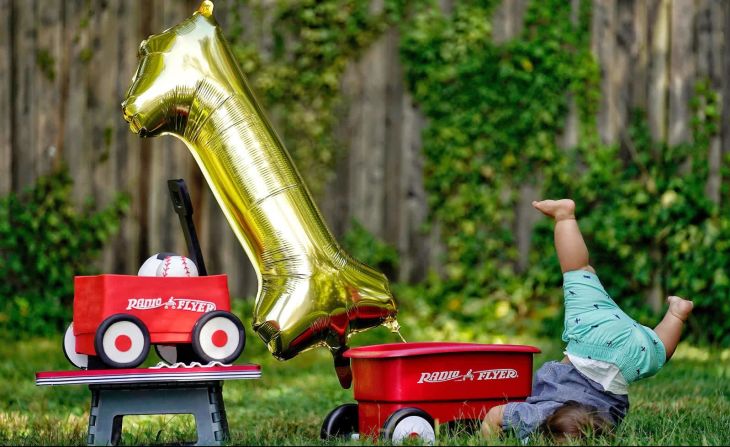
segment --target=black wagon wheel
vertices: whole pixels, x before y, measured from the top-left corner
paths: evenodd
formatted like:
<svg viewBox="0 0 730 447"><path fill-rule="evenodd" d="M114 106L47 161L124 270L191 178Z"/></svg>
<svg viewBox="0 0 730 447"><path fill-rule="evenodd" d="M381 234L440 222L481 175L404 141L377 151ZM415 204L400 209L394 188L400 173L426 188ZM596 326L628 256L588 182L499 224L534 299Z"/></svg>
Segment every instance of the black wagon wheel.
<svg viewBox="0 0 730 447"><path fill-rule="evenodd" d="M395 445L401 445L405 440L412 439L419 439L425 444L435 444L435 434L433 418L426 412L417 408L407 407L397 410L388 417L383 427L382 436L383 440L390 442Z"/></svg>
<svg viewBox="0 0 730 447"><path fill-rule="evenodd" d="M320 438L324 440L336 438L350 438L352 434L357 433L359 421L358 410L358 405L353 403L348 403L339 406L332 410L325 418L322 425L320 433Z"/></svg>
<svg viewBox="0 0 730 447"><path fill-rule="evenodd" d="M95 347L97 354L103 363L114 368L133 368L139 366L147 357L150 347L150 337L147 328L140 319L131 315L121 314L115 314L104 320L97 330L95 336Z"/></svg>
<svg viewBox="0 0 730 447"><path fill-rule="evenodd" d="M243 325L238 317L228 311L212 311L203 315L195 324L192 336L192 347L195 354L205 362L219 362L224 364L232 362L238 358L244 348L246 339Z"/></svg>

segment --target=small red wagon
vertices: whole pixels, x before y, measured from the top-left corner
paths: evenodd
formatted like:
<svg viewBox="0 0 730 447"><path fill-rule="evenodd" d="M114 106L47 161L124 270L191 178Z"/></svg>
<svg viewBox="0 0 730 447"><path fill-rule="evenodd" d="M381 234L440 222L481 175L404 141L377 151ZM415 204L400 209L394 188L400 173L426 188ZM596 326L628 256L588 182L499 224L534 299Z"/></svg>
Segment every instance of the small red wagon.
<svg viewBox="0 0 730 447"><path fill-rule="evenodd" d="M105 274L96 276L80 276L75 278L74 287L73 323L68 327L64 339L64 352L71 363L80 368L90 367L92 358L95 367L134 368L146 359L151 345L155 345L158 353L164 360L173 363L180 360L180 353L190 351L195 360L207 363L213 361L229 363L237 359L245 346L245 333L242 323L230 310L230 301L226 275L191 277L156 277Z"/></svg>
<svg viewBox="0 0 730 447"><path fill-rule="evenodd" d="M523 401L531 394L533 354L541 352L533 346L465 343L425 342L376 345L350 349L344 355L351 359L354 383L354 398L359 403L341 405L329 413L323 422L321 433L323 439L339 436L350 436L356 433L371 438L381 437L387 441L398 443L407 438L419 437L426 442L435 442L435 423L444 424L456 421L480 421L491 407L510 401Z"/></svg>

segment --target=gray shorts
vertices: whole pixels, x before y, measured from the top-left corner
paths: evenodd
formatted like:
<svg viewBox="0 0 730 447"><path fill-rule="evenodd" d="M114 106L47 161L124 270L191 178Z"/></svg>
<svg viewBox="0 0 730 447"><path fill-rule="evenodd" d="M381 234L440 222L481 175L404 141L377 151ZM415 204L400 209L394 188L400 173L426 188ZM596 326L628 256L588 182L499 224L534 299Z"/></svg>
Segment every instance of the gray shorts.
<svg viewBox="0 0 730 447"><path fill-rule="evenodd" d="M596 382L584 376L571 364L552 361L544 364L536 373L533 386L532 394L525 402L509 403L505 406L502 426L505 431L513 430L522 441L532 433L539 429L545 420L567 401L574 401L597 408L599 414L614 424L619 424L628 411L629 404L628 395L619 395L604 391L602 386Z"/></svg>

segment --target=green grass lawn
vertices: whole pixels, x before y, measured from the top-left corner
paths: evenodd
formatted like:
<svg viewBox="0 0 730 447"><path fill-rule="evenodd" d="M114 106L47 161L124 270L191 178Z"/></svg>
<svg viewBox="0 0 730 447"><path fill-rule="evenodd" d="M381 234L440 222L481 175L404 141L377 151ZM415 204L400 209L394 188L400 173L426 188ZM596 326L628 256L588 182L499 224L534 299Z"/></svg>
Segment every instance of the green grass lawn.
<svg viewBox="0 0 730 447"><path fill-rule="evenodd" d="M581 443L592 445L730 445L730 350L701 349L682 344L671 362L655 377L632 385L630 413L613 437L587 439ZM265 350L261 342L249 334L247 348L238 363L252 362L262 364L262 380L230 381L224 385L224 397L233 444L258 445L320 445L319 432L323 418L335 406L352 401L351 391L341 389L332 370L331 357L323 348L307 352L287 362L276 361ZM62 353L59 338L0 343L0 354L5 361L0 366L0 444L47 445L85 445L87 427L89 390L83 386L35 387L33 374L38 371L70 369ZM136 416L125 418L122 442L126 445L164 443L195 439L194 422L191 416ZM458 430L450 434L440 433L438 444L445 445L521 444L514 436L486 439ZM508 340L512 343L534 344L544 351L536 357L536 368L546 361L560 357L559 345L543 341ZM395 341L392 335L381 328L352 337L355 345ZM372 444L368 441L348 441L351 445ZM538 438L531 443L542 445L549 440ZM151 354L150 363L156 363L155 355Z"/></svg>

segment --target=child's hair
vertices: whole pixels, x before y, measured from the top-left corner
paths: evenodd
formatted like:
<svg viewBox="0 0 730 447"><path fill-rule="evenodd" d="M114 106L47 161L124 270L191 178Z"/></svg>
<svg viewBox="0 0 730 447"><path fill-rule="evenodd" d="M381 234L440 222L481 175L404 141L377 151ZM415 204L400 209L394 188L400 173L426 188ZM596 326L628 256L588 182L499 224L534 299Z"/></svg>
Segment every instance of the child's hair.
<svg viewBox="0 0 730 447"><path fill-rule="evenodd" d="M542 426L542 431L547 435L553 437L556 441L561 442L571 438L579 438L588 435L593 435L598 436L607 433L611 430L613 424L606 418L599 413L596 407L586 405L572 400L567 402L546 419Z"/></svg>

